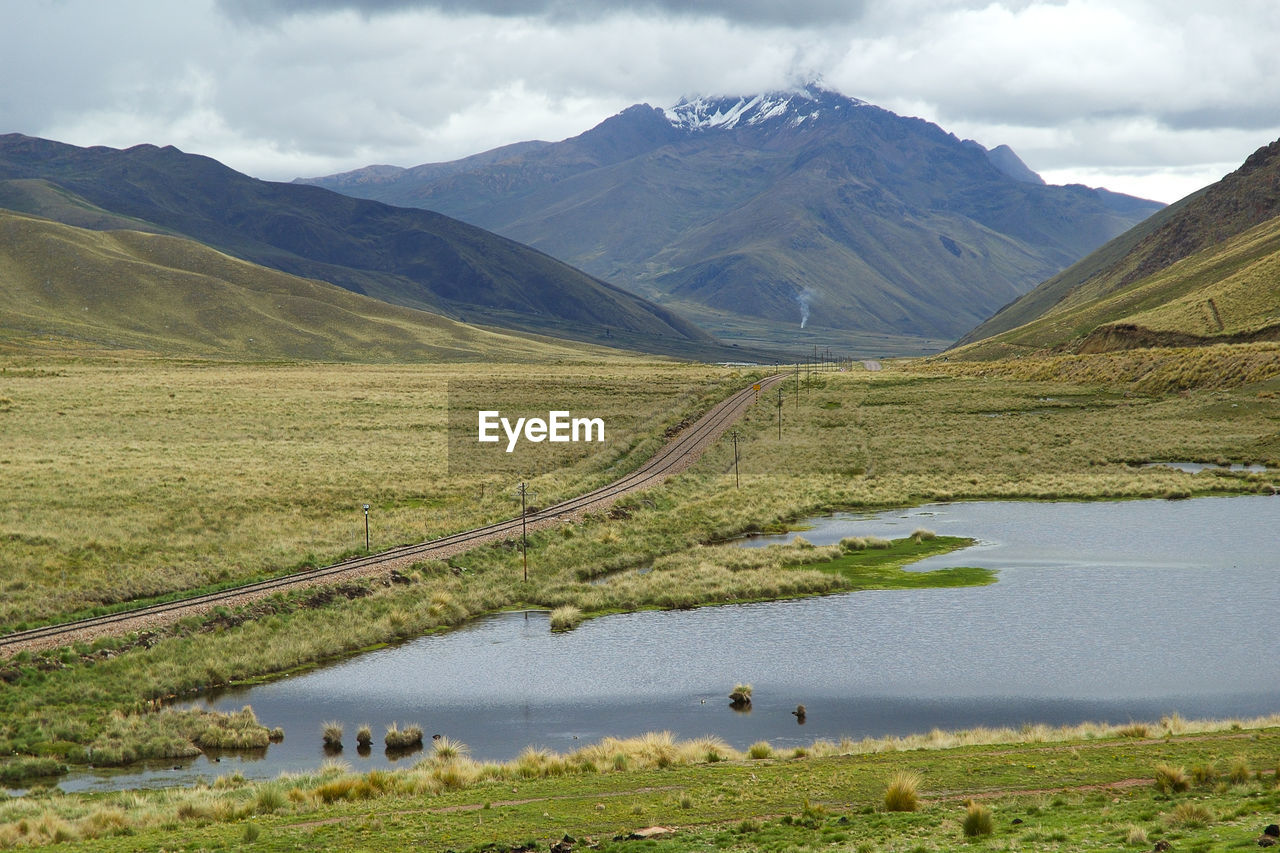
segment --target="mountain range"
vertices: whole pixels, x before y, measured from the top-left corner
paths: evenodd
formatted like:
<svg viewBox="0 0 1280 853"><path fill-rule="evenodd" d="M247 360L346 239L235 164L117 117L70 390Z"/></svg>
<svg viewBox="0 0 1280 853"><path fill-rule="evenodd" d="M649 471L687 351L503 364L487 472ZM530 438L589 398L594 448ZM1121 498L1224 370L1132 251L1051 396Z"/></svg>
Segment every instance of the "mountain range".
<svg viewBox="0 0 1280 853"><path fill-rule="evenodd" d="M726 352L708 334L678 315L521 244L431 211L398 208L309 186L261 181L237 172L209 158L146 144L123 150L101 147L83 148L17 134L0 135L0 207L82 228L134 230L188 238L240 259L297 276L329 282L350 291L389 303L480 324L646 351L698 357L724 358Z"/></svg>
<svg viewBox="0 0 1280 853"><path fill-rule="evenodd" d="M738 97L686 99L666 110L635 104L582 134L560 142L521 142L452 162L404 168L377 166L301 182L395 205L435 210L520 241L683 314L726 339L791 346L814 339L893 343L917 349L941 348L988 318L996 310L1160 209L1161 204L1080 186L1048 186L1005 145L989 150L920 119L908 118L812 84L794 91Z"/></svg>
<svg viewBox="0 0 1280 853"><path fill-rule="evenodd" d="M1255 151L1235 172L1166 208L1010 304L961 339L958 354L988 359L1035 352L1090 352L1154 346L1177 346L1280 340L1280 144L1280 139Z"/></svg>

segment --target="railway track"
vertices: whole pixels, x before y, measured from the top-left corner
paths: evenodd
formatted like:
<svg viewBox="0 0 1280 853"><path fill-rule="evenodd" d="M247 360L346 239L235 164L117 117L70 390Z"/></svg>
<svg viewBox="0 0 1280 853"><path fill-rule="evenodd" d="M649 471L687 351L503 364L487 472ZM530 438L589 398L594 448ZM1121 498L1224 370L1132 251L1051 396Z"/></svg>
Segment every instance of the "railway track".
<svg viewBox="0 0 1280 853"><path fill-rule="evenodd" d="M750 385L722 401L681 432L638 469L609 484L554 505L513 518L412 545L399 546L377 554L349 559L338 563L214 592L114 613L30 629L0 636L0 658L22 651L53 648L106 635L122 634L167 624L194 613L202 613L219 606L240 605L278 592L386 573L424 559L445 558L477 546L519 535L523 526L536 530L606 508L622 495L658 484L691 465L716 439L752 405L759 393ZM760 381L761 391L785 379L780 373Z"/></svg>

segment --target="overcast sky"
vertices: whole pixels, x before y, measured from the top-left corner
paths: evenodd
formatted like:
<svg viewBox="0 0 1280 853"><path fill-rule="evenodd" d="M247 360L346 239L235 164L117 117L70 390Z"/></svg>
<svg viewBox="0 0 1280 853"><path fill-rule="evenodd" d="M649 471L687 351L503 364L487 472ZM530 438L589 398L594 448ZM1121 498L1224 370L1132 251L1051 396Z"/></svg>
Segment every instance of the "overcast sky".
<svg viewBox="0 0 1280 853"><path fill-rule="evenodd" d="M1051 183L1085 183L1169 202L1219 178L1280 132L1280 18L1271 0L741 0L75 0L7 0L0 35L0 132L18 132L83 145L171 144L261 178L286 180L384 163L406 166L457 158L510 142L574 136L635 102L669 107L683 95L751 93L779 89L817 76L830 88L906 115L920 116L990 148L1005 142Z"/></svg>

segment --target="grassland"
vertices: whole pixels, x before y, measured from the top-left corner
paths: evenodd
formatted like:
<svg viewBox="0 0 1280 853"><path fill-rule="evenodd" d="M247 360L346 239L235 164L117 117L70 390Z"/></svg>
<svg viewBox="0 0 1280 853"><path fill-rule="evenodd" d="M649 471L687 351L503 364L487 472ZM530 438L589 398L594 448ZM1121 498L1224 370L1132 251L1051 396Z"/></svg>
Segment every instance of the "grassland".
<svg viewBox="0 0 1280 853"><path fill-rule="evenodd" d="M0 467L9 486L0 497L0 548L6 568L0 624L8 627L103 605L288 571L303 564L326 563L365 547L361 504L369 503L373 547L419 541L519 513L510 483L494 477L445 477L447 382L489 382L468 365L404 367L360 365L237 365L190 362L46 362L12 358L0 366ZM486 367L485 373L504 376L508 393L524 379L555 377L578 388L573 398L609 420L609 452L566 471L535 478L533 487L543 505L602 482L656 450L664 430L741 382L725 370L619 361L581 365Z"/></svg>
<svg viewBox="0 0 1280 853"><path fill-rule="evenodd" d="M111 760L188 748L204 730L172 712L155 713L158 701L201 687L269 676L393 640L448 628L482 612L529 605L576 608L581 618L643 607L676 607L823 593L906 582L899 568L910 558L957 544L923 536L888 549L817 550L800 543L750 554L717 543L745 531L772 529L821 510L975 498L1096 499L1274 492L1280 456L1280 380L1264 371L1237 387L1190 387L1178 392L1035 378L1035 373L925 365L873 373L825 374L784 388L779 441L777 395L762 400L739 427L741 488L737 488L727 439L690 471L657 489L625 498L610 513L531 536L529 583L520 581L520 554L507 543L416 568L408 585L370 585L328 596L294 595L180 624L173 631L20 659L5 665L0 690L0 751L25 762L79 763L102 749ZM421 539L515 512L510 482L442 476L444 382L468 374L464 367L377 367L28 360L0 364L0 465L15 485L0 502L0 533L10 625L120 599L275 572L363 548L360 502L372 502L374 547ZM616 452L535 481L540 503L596 484L649 454L664 430L746 379L726 369L614 361L582 366L495 368L504 379L559 372L577 378L628 437ZM388 832L408 831L401 816L455 803L397 790L390 798L305 812L251 814L241 805L211 806L134 829L155 840L180 829L197 849L231 845L252 821L266 839L292 821L318 845L367 844L344 809L361 809ZM792 781L795 796L696 813L700 843L732 841L742 849L783 849L820 840L780 818L803 815L803 798L834 803ZM602 832L669 813L652 777L609 777L609 783L547 781L537 815L568 798L632 797L642 812L578 822L573 832ZM905 849L932 842L922 828L964 816L926 776L925 811L875 832L904 832L910 843L845 832L848 849ZM829 760L849 790L888 773L890 763L863 772L826 757L814 765L742 763L747 775L768 766L809 779ZM1134 465L1148 460L1263 461L1273 471L1188 474ZM495 838L444 812L428 819L464 846ZM681 779L696 804L711 801L718 776ZM875 806L862 794L841 800L819 824ZM1164 802L1148 797L1139 823L1155 830ZM955 573L930 584L989 583L983 573ZM53 798L87 818L101 800ZM762 827L728 839L718 835L749 818ZM1085 821L1084 808L1062 810L1062 825ZM512 822L500 838L519 840L527 825ZM258 788L225 782L232 800ZM150 808L141 796L120 808L128 814ZM503 780L482 801L505 800ZM995 836L1011 844L1029 829ZM923 849L950 849L951 837Z"/></svg>

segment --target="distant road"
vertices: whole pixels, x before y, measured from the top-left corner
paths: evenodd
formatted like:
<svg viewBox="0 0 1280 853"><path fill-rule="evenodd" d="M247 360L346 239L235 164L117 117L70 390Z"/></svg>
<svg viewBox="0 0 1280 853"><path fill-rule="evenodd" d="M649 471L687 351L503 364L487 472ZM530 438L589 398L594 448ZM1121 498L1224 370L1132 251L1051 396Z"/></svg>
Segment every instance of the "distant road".
<svg viewBox="0 0 1280 853"><path fill-rule="evenodd" d="M867 370L873 372L882 370L882 364L877 360L863 360L861 363Z"/></svg>
<svg viewBox="0 0 1280 853"><path fill-rule="evenodd" d="M405 570L423 559L443 559L487 543L520 536L521 517L514 518L418 544L402 546L377 554L216 592L97 617L27 630L0 637L0 659L22 651L61 647L76 642L90 642L98 637L150 630L220 606L240 606L281 591L342 582L357 578L389 575L392 570ZM586 514L605 510L625 494L659 484L690 466L755 403L758 393L749 385L720 403L682 431L639 468L608 485L525 516L525 523L531 531L579 519ZM786 378L777 374L759 382L762 391Z"/></svg>

